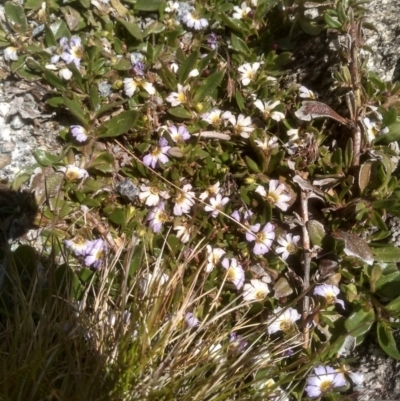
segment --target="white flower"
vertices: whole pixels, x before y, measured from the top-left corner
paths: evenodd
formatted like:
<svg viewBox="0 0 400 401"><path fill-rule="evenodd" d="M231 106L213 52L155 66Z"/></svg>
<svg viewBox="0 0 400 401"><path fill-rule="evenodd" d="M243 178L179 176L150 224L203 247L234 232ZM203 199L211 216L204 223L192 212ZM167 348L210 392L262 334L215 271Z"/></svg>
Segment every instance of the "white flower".
<svg viewBox="0 0 400 401"><path fill-rule="evenodd" d="M86 254L91 243L84 238L80 235L76 235L73 239L64 241L67 248L69 248L73 251L75 255L79 256L80 255L82 256Z"/></svg>
<svg viewBox="0 0 400 401"><path fill-rule="evenodd" d="M192 312L186 312L184 318L186 324L189 328L193 328L198 326L200 323L199 319L196 318Z"/></svg>
<svg viewBox="0 0 400 401"><path fill-rule="evenodd" d="M207 259L208 262L205 269L207 273L210 273L216 266L219 262L222 257L226 252L223 249L219 248L213 248L209 245L206 246L208 256Z"/></svg>
<svg viewBox="0 0 400 401"><path fill-rule="evenodd" d="M142 192L139 195L139 197L142 202L145 201L146 206L153 206L157 205L160 201L160 197L167 199L171 196L165 191L160 191L158 187L154 186L148 186L142 185L140 188Z"/></svg>
<svg viewBox="0 0 400 401"><path fill-rule="evenodd" d="M195 194L194 192L190 191L192 189L192 185L188 184L185 184L179 193L177 197L175 198L174 215L179 216L180 216L185 213L189 213L191 208L194 204L194 200Z"/></svg>
<svg viewBox="0 0 400 401"><path fill-rule="evenodd" d="M188 77L195 77L199 75L199 73L198 69L194 69L190 71L188 75Z"/></svg>
<svg viewBox="0 0 400 401"><path fill-rule="evenodd" d="M74 181L79 179L86 178L89 176L88 172L84 169L79 168L74 165L67 165L67 166L59 168L58 171L60 171L64 173L67 180L68 181Z"/></svg>
<svg viewBox="0 0 400 401"><path fill-rule="evenodd" d="M171 1L167 1L167 7L165 8L165 12L168 13L176 12L179 8L179 3L177 2Z"/></svg>
<svg viewBox="0 0 400 401"><path fill-rule="evenodd" d="M302 98L312 99L316 99L316 96L313 91L310 90L304 86L300 86L299 91L299 96Z"/></svg>
<svg viewBox="0 0 400 401"><path fill-rule="evenodd" d="M162 286L168 282L169 278L169 277L166 273L162 273L162 275L160 271L156 271L153 273L148 273L145 278L143 278L140 282L140 288L143 293L147 293L147 290Z"/></svg>
<svg viewBox="0 0 400 401"><path fill-rule="evenodd" d="M244 271L241 265L240 266L235 258L233 258L230 260L226 258L222 260L222 266L227 270L227 274L226 277L227 281L232 282L236 287L238 289L242 288L242 287L244 283Z"/></svg>
<svg viewBox="0 0 400 401"><path fill-rule="evenodd" d="M352 381L356 386L360 386L363 384L364 380L364 376L362 373L352 372L347 372L348 375Z"/></svg>
<svg viewBox="0 0 400 401"><path fill-rule="evenodd" d="M270 138L266 135L264 138L264 141L258 140L253 141L258 145L256 146L262 149L262 150L266 152L278 147L279 146L278 142L278 138L274 136Z"/></svg>
<svg viewBox="0 0 400 401"><path fill-rule="evenodd" d="M178 106L187 102L187 97L186 93L190 88L190 86L183 86L180 84L178 84L178 92L172 92L166 99L167 102L171 103L171 106L174 107Z"/></svg>
<svg viewBox="0 0 400 401"><path fill-rule="evenodd" d="M214 217L214 218L218 216L219 212L224 206L226 204L229 202L229 198L226 197L222 198L221 194L217 194L215 198L210 198L209 201L211 205L209 205L205 206L205 211L209 211L212 212L212 217Z"/></svg>
<svg viewBox="0 0 400 401"><path fill-rule="evenodd" d="M242 19L246 17L251 10L251 8L247 6L246 2L241 3L241 7L236 6L233 8L235 12L233 13L232 17L236 19Z"/></svg>
<svg viewBox="0 0 400 401"><path fill-rule="evenodd" d="M254 80L256 76L257 71L260 66L260 62L255 62L257 63L249 64L251 63L246 63L242 65L238 68L238 70L241 74L241 79L243 86L246 86L250 84L250 82Z"/></svg>
<svg viewBox="0 0 400 401"><path fill-rule="evenodd" d="M174 71L172 72L177 73L179 69L179 65L176 63L171 63L170 66L171 71Z"/></svg>
<svg viewBox="0 0 400 401"><path fill-rule="evenodd" d="M314 295L318 295L323 297L327 300L327 304L331 304L338 303L345 309L345 305L343 300L339 300L338 301L337 296L340 292L340 290L337 286L331 285L324 283L325 284L317 285L314 290Z"/></svg>
<svg viewBox="0 0 400 401"><path fill-rule="evenodd" d="M7 61L17 61L18 59L17 47L10 46L6 48L5 48L3 52L4 59Z"/></svg>
<svg viewBox="0 0 400 401"><path fill-rule="evenodd" d="M156 91L152 84L145 81L139 78L125 78L124 81L124 91L127 97L132 97L133 95L136 91L138 87L141 87L149 93L150 95L154 95Z"/></svg>
<svg viewBox="0 0 400 401"><path fill-rule="evenodd" d="M300 236L294 236L294 238L292 234L286 234L286 239L282 237L278 238L278 242L281 246L276 248L275 250L278 254L282 253L282 259L285 260L289 257L289 255L297 251L298 245L297 245L300 239Z"/></svg>
<svg viewBox="0 0 400 401"><path fill-rule="evenodd" d="M58 73L61 78L67 81L71 79L72 75L72 71L71 71L67 68L63 68L59 70Z"/></svg>
<svg viewBox="0 0 400 401"><path fill-rule="evenodd" d="M243 290L243 297L246 302L259 301L263 301L269 292L269 289L267 284L260 280L257 279L253 279L249 281L251 282L245 284Z"/></svg>
<svg viewBox="0 0 400 401"><path fill-rule="evenodd" d="M207 27L208 26L208 22L205 18L201 18L196 12L192 11L187 13L182 17L182 21L190 28L192 28L196 30L200 30Z"/></svg>
<svg viewBox="0 0 400 401"><path fill-rule="evenodd" d="M291 141L295 141L295 140L299 139L299 129L289 129L287 132L287 134L290 138Z"/></svg>
<svg viewBox="0 0 400 401"><path fill-rule="evenodd" d="M63 52L60 57L66 62L64 63L69 64L73 61L78 68L80 65L80 61L84 54L84 50L82 45L81 38L77 36L72 36L68 44L68 39L64 37L60 39L60 45L63 50Z"/></svg>
<svg viewBox="0 0 400 401"><path fill-rule="evenodd" d="M220 184L221 183L217 182L216 183L207 187L206 191L202 192L199 197L199 199L203 201L209 197L209 196L216 195L219 193L220 189Z"/></svg>
<svg viewBox="0 0 400 401"><path fill-rule="evenodd" d="M380 135L388 134L389 130L386 126L384 129L380 130L376 122L375 121L371 121L368 117L364 117L366 118L363 118L363 122L366 129L367 139L369 143L370 143Z"/></svg>
<svg viewBox="0 0 400 401"><path fill-rule="evenodd" d="M286 190L286 186L282 183L277 180L270 180L269 185L269 189L268 194L263 186L258 186L255 191L265 198L268 202L284 211L288 210L289 204L288 202L292 199L289 195L285 194Z"/></svg>
<svg viewBox="0 0 400 401"><path fill-rule="evenodd" d="M276 106L280 104L280 101L271 102L273 101L264 102L259 99L254 102L254 104L262 113L264 118L266 119L270 118L276 121L280 121L284 119L285 117L284 113L277 111L273 111L273 110Z"/></svg>
<svg viewBox="0 0 400 401"><path fill-rule="evenodd" d="M176 233L177 238L181 239L181 242L185 244L186 243L189 241L192 229L185 226L177 226L173 229L177 231L177 235Z"/></svg>
<svg viewBox="0 0 400 401"><path fill-rule="evenodd" d="M262 255L266 253L271 249L272 243L275 237L275 231L274 233L275 228L273 224L267 223L264 227L262 231L260 231L260 224L258 223L249 227L252 232L246 232L246 239L250 242L255 241L255 245L253 251L255 255Z"/></svg>
<svg viewBox="0 0 400 401"><path fill-rule="evenodd" d="M218 109L214 109L209 112L202 115L201 117L203 121L207 121L210 124L217 126L221 124L222 118L221 119L222 110Z"/></svg>
<svg viewBox="0 0 400 401"><path fill-rule="evenodd" d="M301 318L301 316L296 310L292 308L288 308L283 311L283 308L279 307L274 311L274 315L279 315L275 316L269 320L268 331L269 334L273 334L279 331L282 331L286 333L290 331L294 328L295 322Z"/></svg>
<svg viewBox="0 0 400 401"><path fill-rule="evenodd" d="M307 377L307 385L305 389L309 398L316 398L333 389L339 387L346 386L346 381L342 375L336 371L332 367L326 366L318 366L314 368L314 375Z"/></svg>
<svg viewBox="0 0 400 401"><path fill-rule="evenodd" d="M251 126L252 122L252 121L251 117L246 117L242 114L238 114L240 115L236 119L233 115L229 118L229 122L234 126L235 132L244 138L249 138L251 132L253 132L255 128Z"/></svg>

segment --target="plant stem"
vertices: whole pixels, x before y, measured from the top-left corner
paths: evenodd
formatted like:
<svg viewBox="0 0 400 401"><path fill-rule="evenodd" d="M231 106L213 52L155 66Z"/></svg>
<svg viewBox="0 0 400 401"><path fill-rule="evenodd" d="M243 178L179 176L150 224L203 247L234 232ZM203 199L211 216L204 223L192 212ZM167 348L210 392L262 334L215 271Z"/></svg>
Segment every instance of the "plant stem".
<svg viewBox="0 0 400 401"><path fill-rule="evenodd" d="M306 224L309 218L308 211L308 195L305 191L301 191L301 212L303 225L302 229L303 233L302 237L303 249L303 261L304 265L303 284L303 293L305 294L308 290L310 286L310 265L311 261L310 248L310 240ZM303 348L307 349L309 341L309 330L308 326L307 321L309 310L309 296L304 294L303 305L303 312L302 316L303 326L303 335L304 337Z"/></svg>

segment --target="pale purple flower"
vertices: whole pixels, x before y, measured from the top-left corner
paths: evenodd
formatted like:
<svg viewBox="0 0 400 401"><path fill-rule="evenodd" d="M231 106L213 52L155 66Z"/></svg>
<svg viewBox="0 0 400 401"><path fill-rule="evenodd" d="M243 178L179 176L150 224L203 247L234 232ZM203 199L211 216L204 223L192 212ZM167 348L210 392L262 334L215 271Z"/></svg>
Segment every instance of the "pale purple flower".
<svg viewBox="0 0 400 401"><path fill-rule="evenodd" d="M236 332L232 332L230 335L229 342L230 342L229 349L231 349L236 353L240 353L244 351L248 344L248 343L242 336L237 334Z"/></svg>
<svg viewBox="0 0 400 401"><path fill-rule="evenodd" d="M151 210L148 215L147 220L148 222L149 220L149 227L152 228L153 232L158 233L160 233L162 229L163 224L168 220L168 216L166 212L165 211L165 202L161 202Z"/></svg>
<svg viewBox="0 0 400 401"><path fill-rule="evenodd" d="M91 242L87 240L80 235L76 235L73 239L64 241L66 247L72 250L76 256L83 256L87 253L91 246Z"/></svg>
<svg viewBox="0 0 400 401"><path fill-rule="evenodd" d="M86 266L90 266L96 269L100 268L103 262L105 255L106 250L107 250L105 242L101 239L96 239L98 240L93 240L88 247L88 249L84 261Z"/></svg>
<svg viewBox="0 0 400 401"><path fill-rule="evenodd" d="M208 45L209 45L212 50L213 48L213 50L217 48L217 36L216 34L212 32L207 38L206 41Z"/></svg>
<svg viewBox="0 0 400 401"><path fill-rule="evenodd" d="M189 328L193 328L198 326L200 323L199 319L196 318L193 313L189 312L186 312L184 317L186 324Z"/></svg>
<svg viewBox="0 0 400 401"><path fill-rule="evenodd" d="M221 194L218 193L216 196L209 199L210 205L205 206L205 211L209 211L212 212L212 217L217 217L220 211L229 201L229 198L226 197L222 198Z"/></svg>
<svg viewBox="0 0 400 401"><path fill-rule="evenodd" d="M267 223L261 231L260 230L261 225L258 223L250 227L251 232L246 232L246 239L250 242L255 241L255 245L253 251L255 255L262 255L268 252L271 248L273 241L275 237L275 231L274 233L275 228L273 224Z"/></svg>
<svg viewBox="0 0 400 401"><path fill-rule="evenodd" d="M165 138L160 138L158 146L154 147L152 151L148 155L144 156L143 161L144 165L150 166L154 169L155 168L158 161L159 161L164 164L168 162L169 160L168 155L167 157L168 150L172 147L168 146L168 143Z"/></svg>
<svg viewBox="0 0 400 401"><path fill-rule="evenodd" d="M235 285L237 289L239 289L243 287L245 277L244 272L244 271L241 265L239 265L237 259L233 258L230 260L226 258L224 258L221 263L223 267L227 270L227 274L226 277L227 281L231 282Z"/></svg>
<svg viewBox="0 0 400 401"><path fill-rule="evenodd" d="M141 60L137 60L133 67L132 66L132 71L135 76L143 76L144 74L144 65Z"/></svg>
<svg viewBox="0 0 400 401"><path fill-rule="evenodd" d="M61 57L65 62L67 64L74 62L77 67L79 67L81 59L83 56L84 52L82 44L80 37L76 36L72 36L69 41L69 45L65 40L66 39L61 37L60 44L63 48L63 52L61 55Z"/></svg>
<svg viewBox="0 0 400 401"><path fill-rule="evenodd" d="M175 125L173 125L169 127L169 132L171 137L174 142L178 143L183 142L186 140L190 139L191 136L186 127L182 125L177 128Z"/></svg>
<svg viewBox="0 0 400 401"><path fill-rule="evenodd" d="M242 222L242 218L244 223L248 223L246 222L252 217L254 213L249 210L247 210L242 208L238 210L234 210L230 216L239 222ZM244 212L242 211L244 210Z"/></svg>
<svg viewBox="0 0 400 401"><path fill-rule="evenodd" d="M327 302L327 304L332 304L336 303L340 304L345 310L345 305L343 300L337 299L337 295L339 295L340 291L340 290L337 286L331 285L325 283L323 284L317 285L314 289L314 295L317 295L325 298Z"/></svg>
<svg viewBox="0 0 400 401"><path fill-rule="evenodd" d="M159 203L161 199L159 198L169 199L170 196L167 191L160 191L158 187L154 186L147 186L143 185L139 188L141 189L141 193L139 195L140 200L145 202L146 205L152 207L150 206L155 206Z"/></svg>
<svg viewBox="0 0 400 401"><path fill-rule="evenodd" d="M85 142L88 138L86 129L84 127L77 125L71 125L70 127L71 135L79 142Z"/></svg>
<svg viewBox="0 0 400 401"><path fill-rule="evenodd" d="M321 365L314 368L314 375L308 376L305 390L309 398L317 398L333 389L342 387L346 385L346 381L342 374L338 373L334 368L327 366L325 367Z"/></svg>

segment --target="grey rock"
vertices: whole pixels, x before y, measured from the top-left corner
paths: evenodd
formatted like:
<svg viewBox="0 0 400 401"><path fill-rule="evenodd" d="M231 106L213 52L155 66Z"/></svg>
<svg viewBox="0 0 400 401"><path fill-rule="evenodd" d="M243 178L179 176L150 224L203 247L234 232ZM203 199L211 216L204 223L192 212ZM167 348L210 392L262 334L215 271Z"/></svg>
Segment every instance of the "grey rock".
<svg viewBox="0 0 400 401"><path fill-rule="evenodd" d="M99 83L98 88L98 90L101 96L103 97L107 97L110 95L111 89L111 85L106 81L102 81L104 82Z"/></svg>
<svg viewBox="0 0 400 401"><path fill-rule="evenodd" d="M128 178L125 179L125 180L116 185L116 190L118 193L125 201L133 203L137 200L140 193L140 189Z"/></svg>
<svg viewBox="0 0 400 401"><path fill-rule="evenodd" d="M18 130L25 126L25 121L17 114L13 116L11 121L10 123L10 127L15 130Z"/></svg>

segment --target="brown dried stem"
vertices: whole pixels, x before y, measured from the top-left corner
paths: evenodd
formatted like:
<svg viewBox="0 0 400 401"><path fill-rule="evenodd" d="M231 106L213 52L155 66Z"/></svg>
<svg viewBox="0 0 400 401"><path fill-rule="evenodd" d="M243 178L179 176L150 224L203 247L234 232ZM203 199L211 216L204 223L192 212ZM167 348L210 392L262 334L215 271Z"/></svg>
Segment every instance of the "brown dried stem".
<svg viewBox="0 0 400 401"><path fill-rule="evenodd" d="M301 191L301 214L303 226L302 229L303 234L302 236L304 273L303 276L303 293L306 294L310 286L310 266L311 262L310 245L310 240L306 224L309 219L308 208L308 195L305 191ZM307 349L309 341L309 328L307 323L309 311L309 296L304 294L303 303L303 311L302 315L303 329L304 342L303 343L303 348Z"/></svg>

